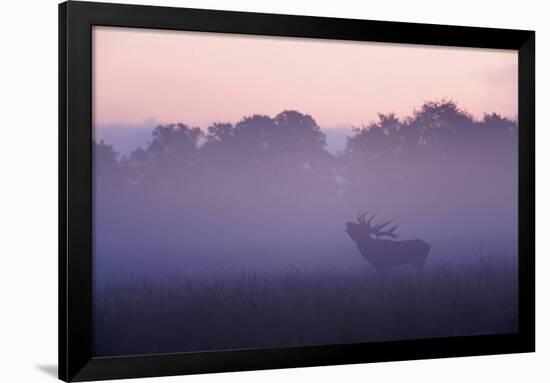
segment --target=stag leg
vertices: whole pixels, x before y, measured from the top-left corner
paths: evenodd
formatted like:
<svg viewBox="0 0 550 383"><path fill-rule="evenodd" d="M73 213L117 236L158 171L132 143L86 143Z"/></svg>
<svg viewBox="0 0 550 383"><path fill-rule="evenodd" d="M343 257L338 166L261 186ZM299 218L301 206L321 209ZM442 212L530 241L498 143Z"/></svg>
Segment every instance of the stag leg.
<svg viewBox="0 0 550 383"><path fill-rule="evenodd" d="M418 263L414 264L415 270L416 268L417 275L418 277L422 277L424 274L424 262L420 262L422 263Z"/></svg>
<svg viewBox="0 0 550 383"><path fill-rule="evenodd" d="M389 273L389 270L386 268L382 268L378 269L379 278L381 286L384 287L386 283L387 278Z"/></svg>

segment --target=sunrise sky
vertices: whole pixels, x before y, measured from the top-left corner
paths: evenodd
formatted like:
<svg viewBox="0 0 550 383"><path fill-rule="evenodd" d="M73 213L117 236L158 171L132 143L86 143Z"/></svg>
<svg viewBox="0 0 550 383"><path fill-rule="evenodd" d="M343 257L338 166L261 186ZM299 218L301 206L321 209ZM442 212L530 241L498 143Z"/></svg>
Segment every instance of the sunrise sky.
<svg viewBox="0 0 550 383"><path fill-rule="evenodd" d="M140 125L145 121L168 122L182 122L205 129L212 122L236 122L246 115L259 114L275 115L285 109L291 109L312 115L322 128L360 125L375 119L378 112L394 112L399 116L410 115L423 101L450 98L478 118L485 112L495 112L514 118L517 113L517 55L515 51L338 41L138 29L107 27L93 27L93 117L95 126Z"/></svg>

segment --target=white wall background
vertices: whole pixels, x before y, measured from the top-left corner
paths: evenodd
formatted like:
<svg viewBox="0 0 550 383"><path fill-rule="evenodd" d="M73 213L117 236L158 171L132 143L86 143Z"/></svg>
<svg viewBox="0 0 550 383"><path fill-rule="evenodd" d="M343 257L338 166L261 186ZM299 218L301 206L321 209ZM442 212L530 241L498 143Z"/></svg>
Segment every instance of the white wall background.
<svg viewBox="0 0 550 383"><path fill-rule="evenodd" d="M0 8L0 308L0 382L53 382L56 368L57 348L57 0L26 0L1 3ZM550 288L546 273L550 271L550 245L545 241L550 211L550 179L546 166L550 164L550 120L548 116L550 65L550 24L544 1L414 0L389 0L372 2L347 0L327 1L282 0L261 2L250 0L203 0L139 1L134 3L279 13L510 28L533 29L537 32L537 326L537 354L480 357L313 368L147 379L142 382L264 382L341 381L352 382L376 381L401 382L515 382L520 381L547 382L550 377L550 301L547 294Z"/></svg>

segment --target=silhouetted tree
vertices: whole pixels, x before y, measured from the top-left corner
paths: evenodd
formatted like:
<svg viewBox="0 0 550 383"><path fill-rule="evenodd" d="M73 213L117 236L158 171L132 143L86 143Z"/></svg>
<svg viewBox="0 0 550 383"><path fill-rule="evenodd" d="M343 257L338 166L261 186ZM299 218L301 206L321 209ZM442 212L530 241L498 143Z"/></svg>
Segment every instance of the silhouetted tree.
<svg viewBox="0 0 550 383"><path fill-rule="evenodd" d="M246 205L252 210L251 201L247 201L246 197L251 190L255 191L256 211L265 210L265 214L273 214L273 206L279 206L280 212L298 208L300 204L321 203L310 197L315 189L315 195L325 193L325 203L331 200L328 194L335 193L336 185L334 177L333 158L326 150L326 138L313 118L295 111L285 111L272 118L262 115L253 115L242 119L234 125L227 123L216 123L209 127L205 143L200 150L206 172L210 180L209 184L216 182L218 187L207 190L211 201L217 201L221 209ZM293 185L289 189L283 185Z"/></svg>
<svg viewBox="0 0 550 383"><path fill-rule="evenodd" d="M387 160L391 157L396 155L400 149L403 139L400 137L401 133L402 124L395 115L392 113L387 115L381 114L378 115L379 120L361 128L352 128L353 136L348 137L345 154L350 158L361 161L366 161L383 158Z"/></svg>
<svg viewBox="0 0 550 383"><path fill-rule="evenodd" d="M94 166L95 182L107 218L114 219L114 210L128 211L141 210L152 230L187 227L190 231L214 225L227 231L228 238L239 237L232 224L234 217L239 216L241 225L248 224L248 236L275 226L290 233L313 236L318 225L331 224L325 217L340 214L347 203L351 206L373 206L390 212L392 208L412 215L424 205L429 204L448 209L459 209L458 201L483 201L487 205L497 198L486 191L498 188L500 200L513 198L517 171L517 125L515 121L496 114L488 114L478 121L450 100L425 103L409 117L400 119L394 114L379 114L377 120L352 130L344 151L337 156L327 152L325 135L312 117L296 111L286 110L272 118L264 115L247 116L236 123L213 123L206 132L182 124L159 125L153 130L150 144L120 159L111 145L94 142ZM118 218L121 225L130 224L122 214ZM493 187L485 187L489 179Z"/></svg>
<svg viewBox="0 0 550 383"><path fill-rule="evenodd" d="M184 124L177 124L159 125L152 132L153 139L145 149L138 148L122 161L129 182L134 185L142 183L149 185L155 184L159 186L178 182L190 172L195 172L199 168L198 155L199 141L205 134L198 128L192 128Z"/></svg>
<svg viewBox="0 0 550 383"><path fill-rule="evenodd" d="M111 189L116 186L121 182L121 169L118 160L118 153L116 153L112 145L107 144L102 140L98 142L94 141L92 143L94 179L94 185L98 191L103 191L106 189Z"/></svg>
<svg viewBox="0 0 550 383"><path fill-rule="evenodd" d="M413 117L408 119L404 125L402 133L405 140L405 145L413 145L414 149L418 149L418 145L427 149L428 151L440 148L456 148L462 145L467 138L471 136L472 131L474 124L472 117L466 112L462 110L452 101L446 100L435 102L426 102L419 110L415 110Z"/></svg>
<svg viewBox="0 0 550 383"><path fill-rule="evenodd" d="M457 202L480 201L498 198L485 194L497 184L503 199L506 193L513 193L517 163L517 127L513 121L495 114L487 115L480 121L475 121L471 115L457 106L453 101L445 100L425 103L410 117L400 121L393 115L379 115L379 120L361 128L353 130L353 135L348 138L345 153L340 159L346 199L359 204L361 200L372 205L390 208L400 206L401 212L424 203L422 194L430 195L432 204L444 206L458 206ZM490 179L492 186L486 187Z"/></svg>

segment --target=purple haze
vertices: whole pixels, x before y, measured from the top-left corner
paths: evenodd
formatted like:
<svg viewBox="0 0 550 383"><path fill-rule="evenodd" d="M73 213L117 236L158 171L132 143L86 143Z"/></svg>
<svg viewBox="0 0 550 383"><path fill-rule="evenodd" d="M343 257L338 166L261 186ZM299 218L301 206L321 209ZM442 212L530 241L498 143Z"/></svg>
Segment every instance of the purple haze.
<svg viewBox="0 0 550 383"><path fill-rule="evenodd" d="M287 110L274 117L256 115L242 118L237 124L221 123L211 125L207 132L181 124L157 126L148 144L126 155L117 154L108 141L94 142L94 352L96 356L256 347L272 347L514 332L517 325L515 270L517 239L517 124L494 113L477 121L450 101L426 103L407 119L381 114L379 120L351 133L342 152L327 151L326 138L312 116ZM380 277L345 232L346 222L355 221L358 211L378 213L377 222L393 218L398 225L399 240L420 239L431 245L422 276L406 266Z"/></svg>

